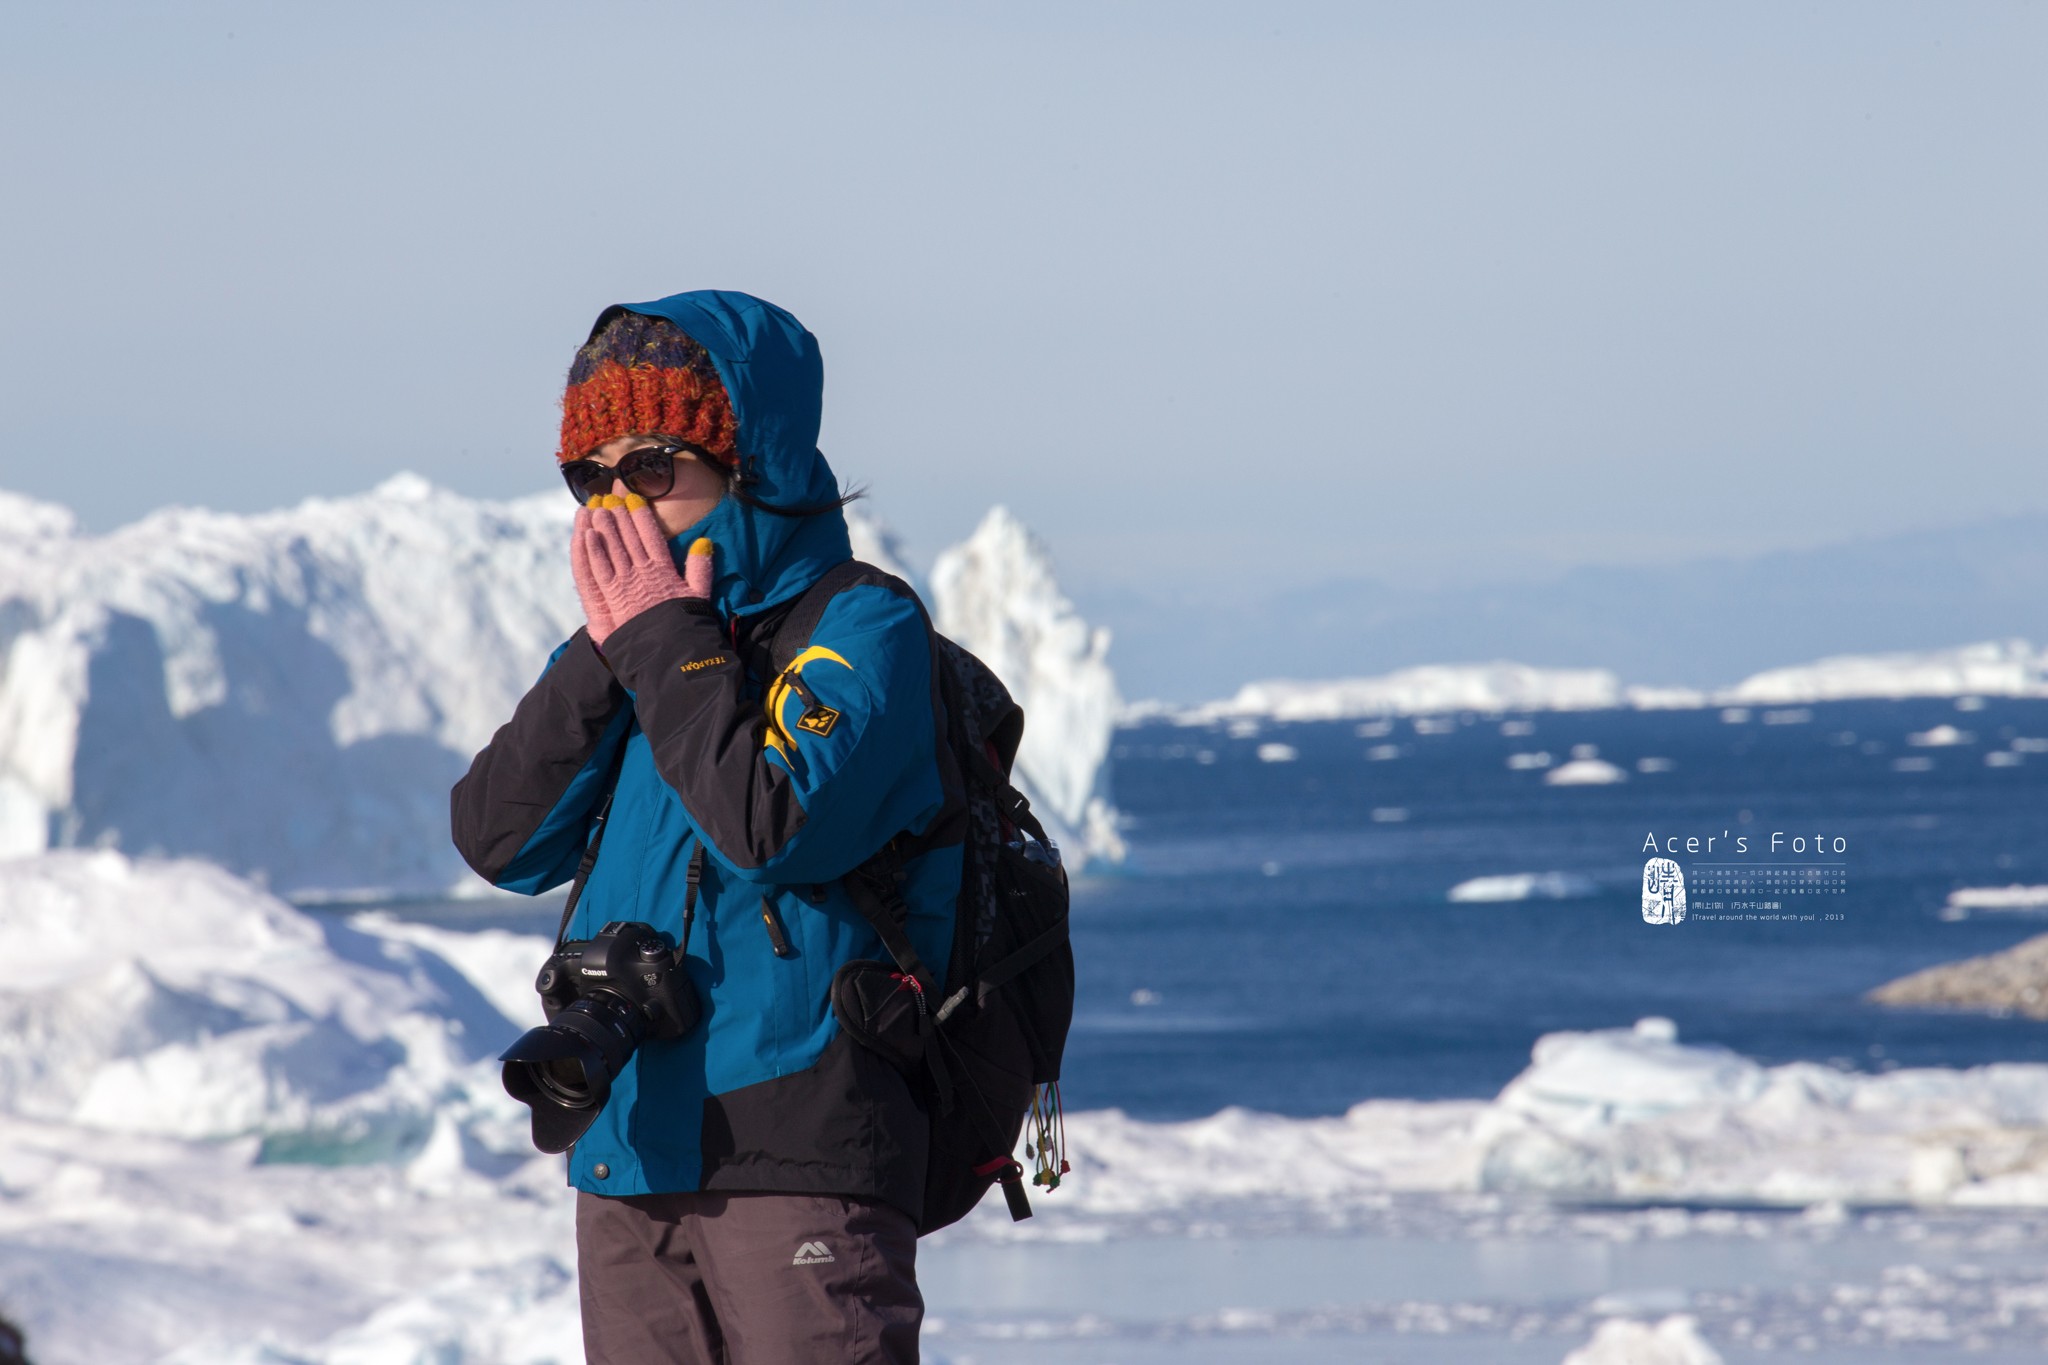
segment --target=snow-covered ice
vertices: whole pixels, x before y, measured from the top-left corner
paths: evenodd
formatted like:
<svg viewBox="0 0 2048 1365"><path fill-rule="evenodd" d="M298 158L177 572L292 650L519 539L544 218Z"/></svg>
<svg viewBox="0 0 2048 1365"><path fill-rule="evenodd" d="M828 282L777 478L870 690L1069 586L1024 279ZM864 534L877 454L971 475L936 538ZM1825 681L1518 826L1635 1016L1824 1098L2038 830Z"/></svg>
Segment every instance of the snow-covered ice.
<svg viewBox="0 0 2048 1365"><path fill-rule="evenodd" d="M1531 1065L1491 1101L1365 1101L1338 1118L1293 1120L1234 1110L1180 1124L1141 1123L1111 1111L1072 1116L1069 1124L1080 1178L1074 1203L1105 1211L1193 1210L1212 1197L1315 1202L1325 1213L1348 1201L1370 1201L1389 1192L1514 1193L1622 1203L1676 1201L1808 1204L2048 1207L2048 1065L2010 1063L1966 1069L1907 1068L1873 1076L1800 1061L1767 1068L1722 1048L1681 1043L1668 1020L1654 1019L1626 1029L1546 1034L1534 1045Z"/></svg>
<svg viewBox="0 0 2048 1365"><path fill-rule="evenodd" d="M0 864L0 952L15 965L0 988L0 1308L23 1319L43 1365L125 1360L244 1365L362 1365L385 1361L520 1365L576 1359L575 1271L569 1197L557 1161L530 1154L522 1109L501 1094L493 1053L531 1017L530 974L546 950L542 939L411 925L381 913L311 916L205 863L67 850ZM1057 1266L1062 1245L1132 1246L1154 1262L1221 1235L1298 1262L1303 1285L1331 1255L1379 1257L1393 1278L1435 1237L1568 1236L1751 1236L1754 1214L1689 1213L1673 1204L1806 1209L1768 1235L1826 1238L1856 1220L1885 1219L1901 1239L1930 1219L2004 1210L1971 1236L2034 1227L2048 1203L2048 1065L1849 1074L1805 1063L1766 1067L1723 1049L1685 1044L1667 1019L1626 1028L1545 1035L1524 1072L1492 1100L1364 1102L1331 1119L1288 1119L1233 1109L1186 1123L1143 1123L1111 1110L1069 1117L1075 1175L1017 1226L994 1204L933 1243L934 1357L971 1357L977 1334L1038 1331L985 1284L988 1266ZM1816 1301L1688 1300L1723 1337L1779 1321L1844 1340L1908 1340L1917 1332L2039 1332L2048 1314L2037 1272L1916 1266L1904 1281L1839 1283ZM1311 1331L1514 1332L1532 1313L1560 1339L1549 1360L1595 1338L1594 1307L1555 1308L1539 1311L1476 1298L1190 1313L1174 1331L1251 1342ZM1087 1332L1084 1313L1045 1326L1050 1340ZM1402 1220L1431 1231L1420 1244L1382 1236ZM1820 1308L1846 1302L1856 1311L1830 1328ZM1342 1240L1371 1227L1382 1242Z"/></svg>
<svg viewBox="0 0 2048 1365"><path fill-rule="evenodd" d="M572 504L558 493L499 503L470 499L401 474L361 497L313 500L258 516L167 508L103 536L82 534L67 510L0 492L0 856L82 845L206 858L304 899L479 890L447 841L447 790L582 617L565 563ZM1059 593L1043 553L1007 514L993 518L949 563L936 613L955 630L991 646L1031 712L1022 769L1053 810L1113 852L1115 823L1102 770L1117 701L1103 633L1089 630ZM862 508L850 520L858 553L907 577L895 538Z"/></svg>
<svg viewBox="0 0 2048 1365"><path fill-rule="evenodd" d="M1147 705L1132 709L1133 719L1162 713L1186 724L1209 724L1241 717L1257 717L1283 721L1331 720L1386 715L1418 715L1466 710L1492 713L1516 711L1605 709L1624 703L1617 676L1603 669L1549 669L1505 662L1477 665L1441 665L1410 668L1380 677L1326 681L1272 680L1248 683L1229 699L1179 709Z"/></svg>
<svg viewBox="0 0 2048 1365"><path fill-rule="evenodd" d="M1804 665L1759 672L1716 697L1717 704L1740 703L1782 705L1865 698L1950 697L2048 697L2048 651L2018 639L1978 643L1946 650L1832 657Z"/></svg>
<svg viewBox="0 0 2048 1365"><path fill-rule="evenodd" d="M848 505L843 509L854 557L902 579L925 596L925 586L909 565L905 550L896 534L863 500Z"/></svg>
<svg viewBox="0 0 2048 1365"><path fill-rule="evenodd" d="M176 1359L181 1362L412 1359L445 1342L454 1361L572 1360L574 1287L569 1212L557 1163L533 1157L522 1109L502 1093L495 1054L521 1027L492 1001L509 995L506 973L526 986L547 945L482 937L449 958L375 917L317 920L212 866L196 861L132 861L114 851L49 853L0 865L0 949L13 963L0 1002L0 1305L25 1322L39 1362ZM521 1306L546 1308L522 1327Z"/></svg>
<svg viewBox="0 0 2048 1365"><path fill-rule="evenodd" d="M931 574L934 619L939 629L985 661L1025 709L1027 720L1018 763L1035 809L1052 814L1063 829L1054 838L1088 856L1117 860L1125 853L1109 791L1107 757L1122 704L1107 658L1108 630L1088 626L1058 586L1047 550L1007 508L993 508L967 541L939 554Z"/></svg>
<svg viewBox="0 0 2048 1365"><path fill-rule="evenodd" d="M47 508L7 494L0 501L0 812L8 820L0 840L11 851L98 844L205 857L298 892L373 886L440 892L465 875L446 840L446 789L581 618L563 560L571 505L558 495L500 504L469 500L402 475L365 494L250 517L170 508L103 536L78 535Z"/></svg>
<svg viewBox="0 0 2048 1365"><path fill-rule="evenodd" d="M506 1117L492 1068L478 1069L517 1028L467 974L416 941L380 935L375 921L356 926L315 920L210 865L195 861L138 864L110 851L53 854L6 863L0 914L0 956L12 963L0 1001L0 1110L14 1116L124 1133L213 1142L252 1138L263 1155L293 1154L340 1162L388 1158L425 1144L437 1120L453 1116L480 1142ZM527 977L538 964L541 944L526 940Z"/></svg>
<svg viewBox="0 0 2048 1365"><path fill-rule="evenodd" d="M1163 717L1185 725L1206 725L1246 719L1304 721L1471 712L1494 715L1517 712L1594 710L1628 707L1650 710L1726 707L1747 717L1749 706L1786 707L1763 714L1767 724L1792 724L1811 717L1798 709L1816 702L1874 698L1955 697L1961 710L1987 696L2048 698L2048 650L2009 639L1925 652L1842 656L1761 672L1723 689L1704 689L1623 683L1609 670L1545 668L1504 661L1413 667L1380 676L1319 681L1266 680L1247 683L1231 698L1183 707L1140 701L1126 711L1128 721ZM1938 737L1929 743L1968 742Z"/></svg>

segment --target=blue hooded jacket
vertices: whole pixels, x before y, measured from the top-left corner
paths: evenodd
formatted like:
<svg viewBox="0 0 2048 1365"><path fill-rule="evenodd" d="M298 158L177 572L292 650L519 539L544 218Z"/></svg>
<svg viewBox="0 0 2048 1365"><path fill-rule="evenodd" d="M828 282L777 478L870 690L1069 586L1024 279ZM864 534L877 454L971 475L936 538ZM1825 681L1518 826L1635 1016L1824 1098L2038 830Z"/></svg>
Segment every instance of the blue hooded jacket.
<svg viewBox="0 0 2048 1365"><path fill-rule="evenodd" d="M902 832L913 836L903 888L910 938L928 963L947 961L961 876L958 781L943 758L932 648L920 607L899 582L865 579L832 597L805 645L778 677L740 646L851 551L841 512L778 516L729 497L670 543L677 558L700 535L716 546L712 603L664 602L617 627L600 656L582 630L569 640L452 793L452 832L467 862L493 884L532 895L573 877L616 763L616 792L595 864L567 936L587 939L608 922L640 920L679 939L692 851L707 854L685 966L705 1007L702 1023L681 1040L645 1043L615 1081L609 1103L569 1154L569 1180L578 1188L607 1196L712 1189L827 1193L884 1199L918 1217L923 1181L925 1126L901 1074L841 1031L829 1001L834 973L849 960L885 958L880 941L837 880ZM787 312L740 292L702 291L605 310L592 334L621 310L667 319L708 350L737 415L737 453L754 499L785 507L833 502L838 482L816 446L823 376L816 340ZM814 700L836 716L824 725L798 723Z"/></svg>

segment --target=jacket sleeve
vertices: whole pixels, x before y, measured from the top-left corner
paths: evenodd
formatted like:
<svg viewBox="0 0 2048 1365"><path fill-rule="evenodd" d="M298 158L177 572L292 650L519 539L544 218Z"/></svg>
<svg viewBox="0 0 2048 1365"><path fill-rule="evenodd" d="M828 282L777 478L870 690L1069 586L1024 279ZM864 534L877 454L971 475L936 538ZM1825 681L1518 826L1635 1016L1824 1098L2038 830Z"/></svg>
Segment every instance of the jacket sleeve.
<svg viewBox="0 0 2048 1365"><path fill-rule="evenodd" d="M713 853L743 878L775 882L826 882L848 872L902 830L921 830L943 806L935 755L930 644L917 606L881 589L852 588L832 599L805 649L760 698L748 698L744 670L709 605L685 598L663 603L630 620L607 639L606 656L629 691L659 774L675 789Z"/></svg>
<svg viewBox="0 0 2048 1365"><path fill-rule="evenodd" d="M625 693L581 629L552 658L542 676L521 700L511 720L499 729L451 792L451 831L457 848L470 867L495 886L536 895L570 880L580 859L611 767L632 716Z"/></svg>

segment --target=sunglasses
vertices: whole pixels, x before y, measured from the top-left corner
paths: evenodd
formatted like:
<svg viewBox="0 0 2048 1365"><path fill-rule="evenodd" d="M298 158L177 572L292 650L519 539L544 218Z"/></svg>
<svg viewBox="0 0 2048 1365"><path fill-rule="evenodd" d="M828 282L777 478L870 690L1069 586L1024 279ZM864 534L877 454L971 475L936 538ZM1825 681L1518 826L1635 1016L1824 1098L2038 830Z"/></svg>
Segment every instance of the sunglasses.
<svg viewBox="0 0 2048 1365"><path fill-rule="evenodd" d="M628 490L651 501L670 493L674 483L674 459L679 454L694 454L689 447L678 443L638 448L627 453L614 465L608 466L588 457L566 462L559 466L567 487L580 505L586 505L591 497L610 493L615 481L622 481Z"/></svg>

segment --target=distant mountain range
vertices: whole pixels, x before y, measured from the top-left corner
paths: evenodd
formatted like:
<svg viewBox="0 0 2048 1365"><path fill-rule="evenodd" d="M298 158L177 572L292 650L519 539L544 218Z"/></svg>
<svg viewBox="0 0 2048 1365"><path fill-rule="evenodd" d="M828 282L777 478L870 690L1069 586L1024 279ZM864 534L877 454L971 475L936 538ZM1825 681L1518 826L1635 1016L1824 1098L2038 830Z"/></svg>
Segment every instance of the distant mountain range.
<svg viewBox="0 0 2048 1365"><path fill-rule="evenodd" d="M1079 588L1074 594L1087 617L1113 630L1112 658L1124 696L1188 702L1224 696L1255 678L1352 678L1426 664L1507 660L1544 667L1605 668L1632 684L1718 688L1763 670L1839 654L1928 650L1992 639L2048 640L2048 515L2030 513L1946 530L1922 531L1747 558L1704 559L1665 567L1576 569L1550 579L1435 591L1404 590L1366 579L1335 580L1310 589L1231 599L1189 593L1180 597Z"/></svg>

